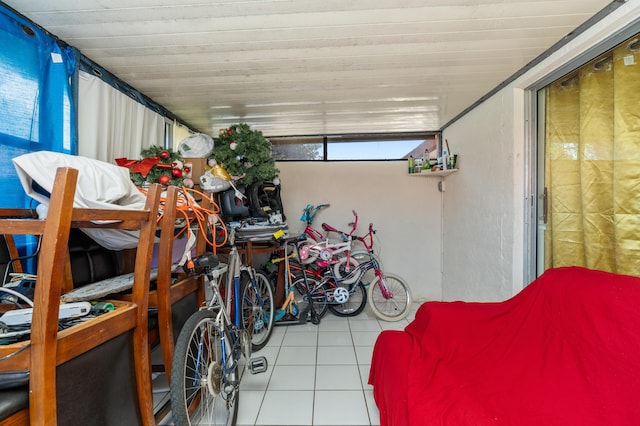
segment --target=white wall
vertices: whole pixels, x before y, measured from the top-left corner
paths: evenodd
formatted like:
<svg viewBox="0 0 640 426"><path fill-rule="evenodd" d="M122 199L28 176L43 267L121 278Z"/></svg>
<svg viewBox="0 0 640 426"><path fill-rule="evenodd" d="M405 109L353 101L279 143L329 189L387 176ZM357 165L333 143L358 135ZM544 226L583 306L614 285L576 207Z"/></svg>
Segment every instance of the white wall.
<svg viewBox="0 0 640 426"><path fill-rule="evenodd" d="M512 271L514 260L511 251L514 244L514 223L522 221L514 207L514 198L522 196L514 192L514 172L513 117L509 114L496 114L496 111L513 111L513 97L508 95L508 91L502 91L499 95L491 98L449 128L443 135L448 141L453 153L457 153L460 171L447 177L444 201L444 249L443 300L475 300L480 301L503 300L512 294Z"/></svg>
<svg viewBox="0 0 640 426"><path fill-rule="evenodd" d="M305 225L299 219L305 206L311 204L331 203L330 207L319 213L313 225L318 229L324 221L339 229L346 229L353 218L351 211L355 210L359 216L359 232L364 233L371 221L377 231L376 247L380 248L380 254L385 270L399 275L409 282L416 300L442 300L441 272L441 194L437 189L437 179L407 176L406 162L279 162L283 204L291 234L301 232Z"/></svg>
<svg viewBox="0 0 640 426"><path fill-rule="evenodd" d="M528 157L525 89L562 66L581 53L615 33L640 16L640 0L631 0L538 65L444 130L443 138L448 139L453 153L458 153L461 171L447 178L447 190L444 200L444 247L443 300L459 299L483 301L500 300L510 297L525 286L524 261L527 255L525 218L532 195L528 186L528 174L536 172L527 168Z"/></svg>

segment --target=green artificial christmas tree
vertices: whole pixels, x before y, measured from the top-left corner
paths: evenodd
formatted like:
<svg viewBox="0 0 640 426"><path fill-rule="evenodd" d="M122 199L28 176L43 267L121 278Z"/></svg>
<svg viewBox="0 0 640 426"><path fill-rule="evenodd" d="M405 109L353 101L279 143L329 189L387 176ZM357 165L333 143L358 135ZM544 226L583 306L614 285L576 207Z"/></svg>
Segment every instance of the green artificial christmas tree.
<svg viewBox="0 0 640 426"><path fill-rule="evenodd" d="M272 149L270 141L264 137L261 131L252 130L249 125L242 123L231 126L227 129L221 129L218 137L215 141L213 153L209 158L209 165L220 164L239 184L247 186L258 181L273 181L280 171L275 167L275 161L272 155Z"/></svg>

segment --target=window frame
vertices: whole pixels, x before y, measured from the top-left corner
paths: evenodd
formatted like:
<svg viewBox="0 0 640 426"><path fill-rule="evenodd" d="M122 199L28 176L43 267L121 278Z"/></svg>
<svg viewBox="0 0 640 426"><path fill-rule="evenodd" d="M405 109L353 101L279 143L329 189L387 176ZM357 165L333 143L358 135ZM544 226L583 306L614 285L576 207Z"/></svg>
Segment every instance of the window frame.
<svg viewBox="0 0 640 426"><path fill-rule="evenodd" d="M310 143L322 144L319 150L319 158L314 159L290 158L278 158L276 153L276 161L289 162L299 161L306 162L320 161L325 162L366 161L406 161L409 155L428 140L434 140L436 145L437 155L440 155L442 149L441 144L441 131L421 131L419 132L401 132L379 133L360 133L338 134L308 135L274 136L268 137L273 147L286 144L297 145L304 145L306 141L315 141ZM329 144L344 143L385 142L391 143L425 138L425 141L399 158L373 158L359 157L340 159L335 159L329 158Z"/></svg>

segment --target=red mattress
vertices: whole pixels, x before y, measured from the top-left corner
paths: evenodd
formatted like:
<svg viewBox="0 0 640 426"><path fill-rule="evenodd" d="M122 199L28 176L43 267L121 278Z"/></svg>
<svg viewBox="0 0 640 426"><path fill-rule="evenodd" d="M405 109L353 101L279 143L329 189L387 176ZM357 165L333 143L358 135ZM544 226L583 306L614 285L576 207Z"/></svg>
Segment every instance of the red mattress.
<svg viewBox="0 0 640 426"><path fill-rule="evenodd" d="M640 425L640 278L613 274L576 267L550 269L511 299L498 303L426 302L420 307L413 322L403 331L386 331L381 333L374 348L369 380L379 409L381 426L432 425L582 425Z"/></svg>

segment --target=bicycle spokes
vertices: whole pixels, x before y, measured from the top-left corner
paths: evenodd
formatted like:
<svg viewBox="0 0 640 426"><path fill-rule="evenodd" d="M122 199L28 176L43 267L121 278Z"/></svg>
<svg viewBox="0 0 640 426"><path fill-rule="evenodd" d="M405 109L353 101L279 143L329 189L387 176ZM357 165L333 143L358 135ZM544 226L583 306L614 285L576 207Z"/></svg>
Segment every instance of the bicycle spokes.
<svg viewBox="0 0 640 426"><path fill-rule="evenodd" d="M392 289L388 286L387 286L385 277L383 275L380 271L376 271L376 275L379 277L379 281L378 281L380 289L382 296L386 299L392 299L393 297L393 293Z"/></svg>

